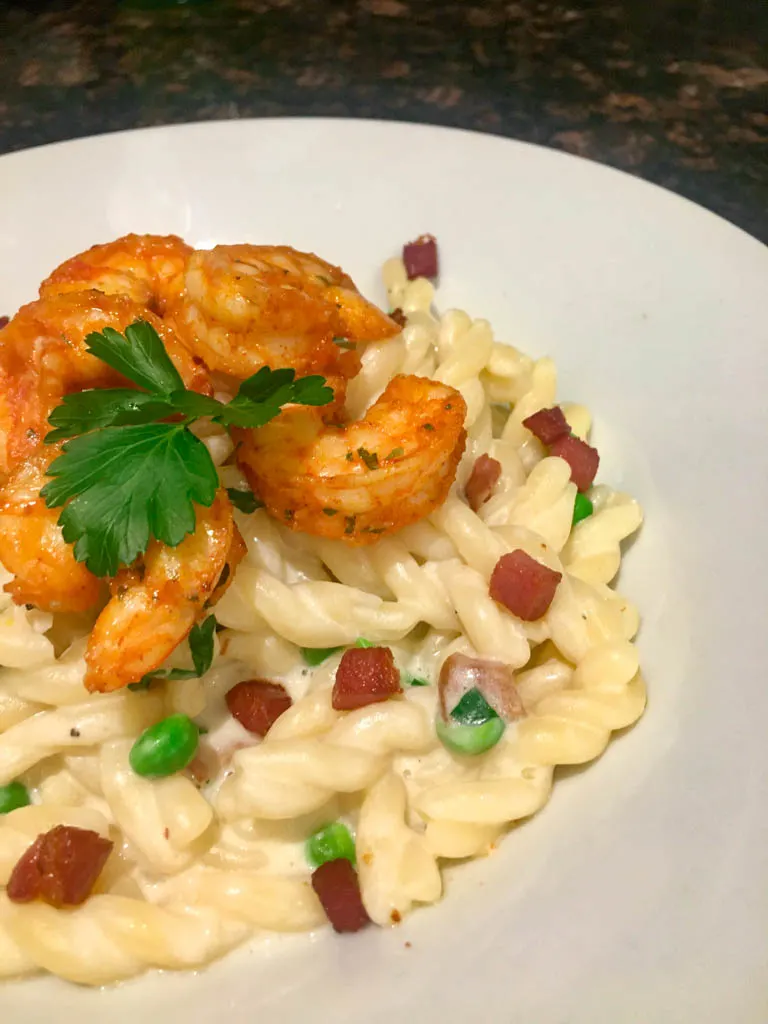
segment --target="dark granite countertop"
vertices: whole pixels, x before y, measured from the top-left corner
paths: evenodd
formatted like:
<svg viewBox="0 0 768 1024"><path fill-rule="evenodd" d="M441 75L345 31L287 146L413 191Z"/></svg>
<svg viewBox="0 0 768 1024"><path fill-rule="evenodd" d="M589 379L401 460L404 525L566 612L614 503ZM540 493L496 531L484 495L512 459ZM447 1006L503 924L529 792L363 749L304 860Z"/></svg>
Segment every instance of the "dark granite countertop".
<svg viewBox="0 0 768 1024"><path fill-rule="evenodd" d="M768 0L563 0L186 0L69 0L0 2L0 152L115 129L201 119L288 115L323 115L393 118L473 128L557 147L617 166L668 187L712 209L768 243Z"/></svg>

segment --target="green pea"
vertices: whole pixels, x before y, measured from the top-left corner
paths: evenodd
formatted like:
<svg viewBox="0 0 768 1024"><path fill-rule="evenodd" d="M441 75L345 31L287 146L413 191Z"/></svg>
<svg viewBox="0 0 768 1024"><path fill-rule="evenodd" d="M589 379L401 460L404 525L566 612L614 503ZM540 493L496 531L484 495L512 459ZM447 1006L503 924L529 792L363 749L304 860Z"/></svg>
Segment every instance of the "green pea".
<svg viewBox="0 0 768 1024"><path fill-rule="evenodd" d="M343 647L339 646L338 647L320 648L313 648L301 647L301 654L306 664L311 667L315 667L321 664L334 654L343 649Z"/></svg>
<svg viewBox="0 0 768 1024"><path fill-rule="evenodd" d="M592 502L585 494L577 493L575 501L572 521L574 525L591 515L594 510Z"/></svg>
<svg viewBox="0 0 768 1024"><path fill-rule="evenodd" d="M0 814L5 814L30 804L30 800L28 792L24 785L17 781L14 781L4 786L0 786Z"/></svg>
<svg viewBox="0 0 768 1024"><path fill-rule="evenodd" d="M478 755L490 749L499 741L505 730L505 724L501 718L495 717L480 725L445 724L439 717L436 723L436 730L438 737L446 748L454 753L465 755Z"/></svg>
<svg viewBox="0 0 768 1024"><path fill-rule="evenodd" d="M185 714L174 714L150 726L136 741L130 751L129 760L132 768L136 774L149 778L159 778L169 776L185 768L193 759L197 750L199 737L199 727Z"/></svg>
<svg viewBox="0 0 768 1024"><path fill-rule="evenodd" d="M340 859L346 859L354 865L356 860L355 843L347 827L339 822L334 822L315 833L306 841L306 856L309 863L316 868L327 862Z"/></svg>

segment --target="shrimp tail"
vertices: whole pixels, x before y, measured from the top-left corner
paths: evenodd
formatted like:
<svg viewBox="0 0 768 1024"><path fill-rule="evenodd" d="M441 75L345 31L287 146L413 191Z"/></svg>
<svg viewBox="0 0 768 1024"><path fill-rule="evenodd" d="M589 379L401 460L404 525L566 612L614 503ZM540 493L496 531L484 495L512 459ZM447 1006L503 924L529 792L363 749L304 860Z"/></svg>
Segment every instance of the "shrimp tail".
<svg viewBox="0 0 768 1024"><path fill-rule="evenodd" d="M183 642L196 622L205 616L212 602L221 595L244 552L244 546L233 520L231 504L225 490L219 490L211 508L199 508L195 530L174 549L153 540L142 562L121 570L112 582L110 599L98 618L89 639L86 655L85 687L91 692L109 692L138 681L160 667L177 646Z"/></svg>

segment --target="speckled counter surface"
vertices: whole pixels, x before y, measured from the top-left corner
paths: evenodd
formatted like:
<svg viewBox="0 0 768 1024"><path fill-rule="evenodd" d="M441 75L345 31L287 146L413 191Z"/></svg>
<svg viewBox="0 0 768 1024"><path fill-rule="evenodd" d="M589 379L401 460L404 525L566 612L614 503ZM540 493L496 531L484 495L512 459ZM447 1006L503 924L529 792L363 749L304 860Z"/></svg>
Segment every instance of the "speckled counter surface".
<svg viewBox="0 0 768 1024"><path fill-rule="evenodd" d="M184 4L167 0L0 1L0 152L115 129L202 119L289 115L323 115L393 118L473 128L561 148L619 167L668 187L717 212L768 243L768 0L574 0L518 0L191 0Z"/></svg>

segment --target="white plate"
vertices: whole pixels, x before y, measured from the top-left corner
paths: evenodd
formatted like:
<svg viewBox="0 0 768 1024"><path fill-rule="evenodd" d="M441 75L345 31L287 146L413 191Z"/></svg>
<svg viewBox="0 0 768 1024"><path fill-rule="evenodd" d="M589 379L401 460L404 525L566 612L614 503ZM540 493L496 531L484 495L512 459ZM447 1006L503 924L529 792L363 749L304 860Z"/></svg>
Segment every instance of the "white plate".
<svg viewBox="0 0 768 1024"><path fill-rule="evenodd" d="M272 950L243 950L198 976L151 976L105 992L81 991L48 978L2 989L5 1020L109 1021L254 1021L388 1024L402 1016L426 1022L616 1024L768 1021L768 613L766 563L768 400L768 250L727 223L664 191L591 163L497 138L424 127L359 122L279 120L195 125L106 136L6 156L0 162L0 313L33 297L40 279L65 256L128 231L177 232L196 245L247 240L293 244L344 265L364 290L383 301L377 268L403 241L429 230L439 237L444 267L438 301L489 317L500 336L559 362L561 395L585 402L595 411L602 478L633 492L646 508L647 524L627 563L622 585L645 614L640 645L650 691L649 711L636 729L615 741L599 763L562 781L546 811L511 835L493 858L456 871L443 904L416 914L396 931L290 941Z"/></svg>

